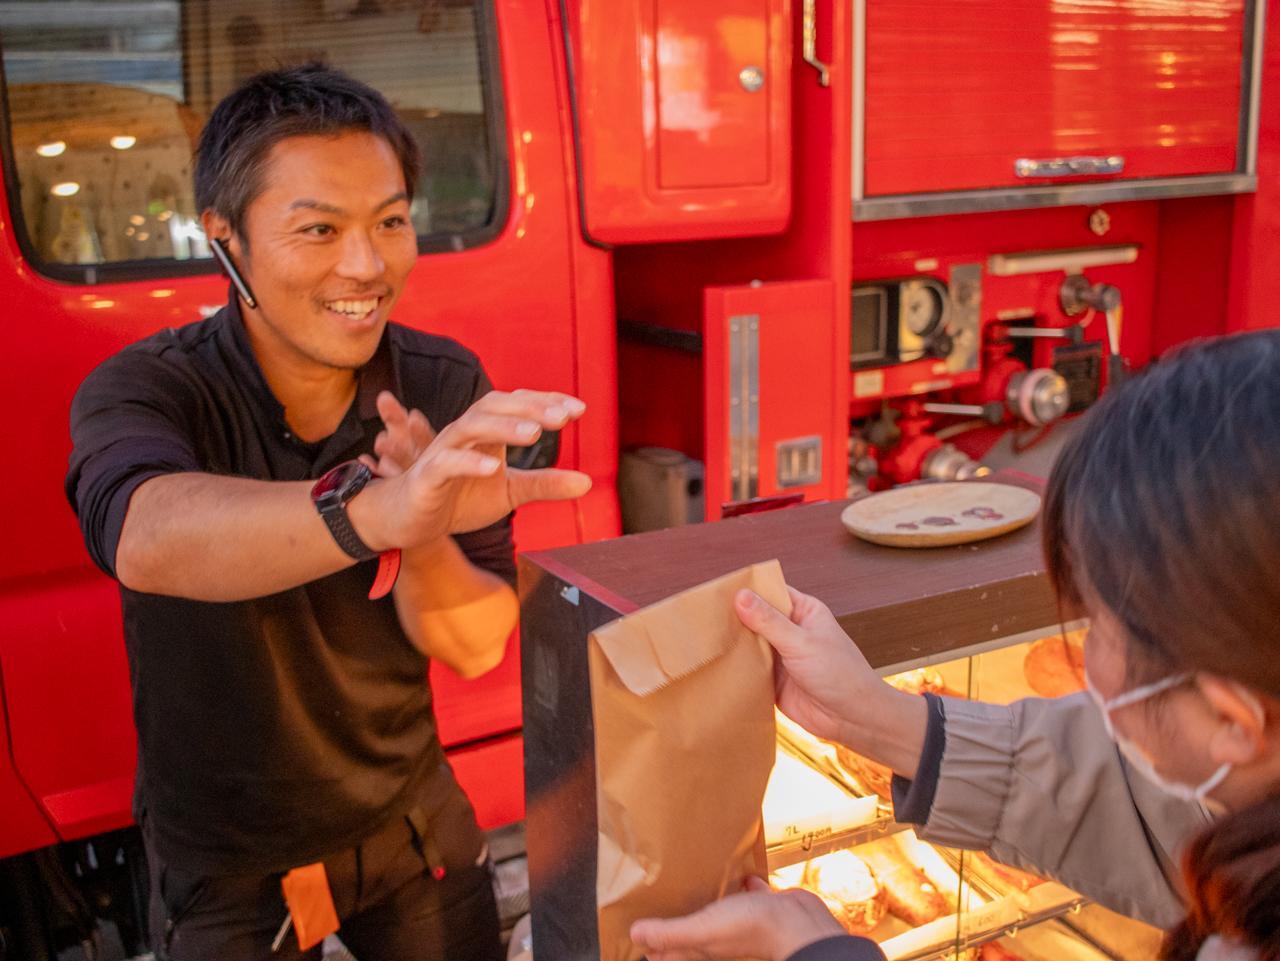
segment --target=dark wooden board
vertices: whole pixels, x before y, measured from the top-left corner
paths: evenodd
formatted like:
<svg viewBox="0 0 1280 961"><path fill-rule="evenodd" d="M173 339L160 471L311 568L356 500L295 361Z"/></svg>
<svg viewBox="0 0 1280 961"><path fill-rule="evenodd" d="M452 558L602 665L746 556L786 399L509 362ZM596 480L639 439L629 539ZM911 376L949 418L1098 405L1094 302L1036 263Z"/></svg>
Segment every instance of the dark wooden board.
<svg viewBox="0 0 1280 961"><path fill-rule="evenodd" d="M799 507L525 555L528 562L555 573L624 613L754 562L779 558L789 585L824 600L875 667L886 667L1054 624L1059 616L1044 573L1038 521L1010 534L975 544L909 550L866 543L846 532L839 518L848 501ZM1016 478L1024 486L1039 490L1039 481Z"/></svg>

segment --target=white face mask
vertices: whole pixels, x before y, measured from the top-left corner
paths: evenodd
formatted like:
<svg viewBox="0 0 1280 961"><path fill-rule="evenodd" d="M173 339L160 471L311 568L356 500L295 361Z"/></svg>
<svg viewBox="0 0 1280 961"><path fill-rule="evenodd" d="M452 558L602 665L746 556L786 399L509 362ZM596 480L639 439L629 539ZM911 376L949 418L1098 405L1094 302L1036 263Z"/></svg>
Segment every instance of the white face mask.
<svg viewBox="0 0 1280 961"><path fill-rule="evenodd" d="M1144 701L1159 694L1189 682L1193 677L1192 673L1182 673L1151 684L1144 685L1107 700L1103 698L1085 671L1086 688L1100 711L1106 730L1128 763L1141 775L1170 796L1221 811L1221 806L1207 795L1220 785L1231 772L1233 765L1229 762L1223 764L1205 780L1196 786L1168 780L1157 772L1148 755L1138 745L1115 730L1111 717L1114 710ZM1264 715L1261 706L1250 699L1250 704L1261 720Z"/></svg>

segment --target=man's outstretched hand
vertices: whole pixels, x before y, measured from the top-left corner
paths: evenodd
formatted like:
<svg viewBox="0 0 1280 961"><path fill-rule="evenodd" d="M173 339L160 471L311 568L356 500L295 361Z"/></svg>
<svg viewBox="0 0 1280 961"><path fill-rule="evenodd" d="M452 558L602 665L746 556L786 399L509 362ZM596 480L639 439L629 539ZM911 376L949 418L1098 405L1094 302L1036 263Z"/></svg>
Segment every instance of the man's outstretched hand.
<svg viewBox="0 0 1280 961"><path fill-rule="evenodd" d="M509 393L493 391L476 402L461 417L436 433L419 410L407 410L387 391L377 398L385 428L375 441L375 456L365 455L360 459L385 480L370 487L368 497L353 499L350 509L356 529L373 549L417 546L448 534L467 532L490 525L525 503L542 500L563 500L583 496L591 487L590 477L580 472L550 468L526 471L506 467L506 446L526 446L536 441L544 429L559 429L582 416L586 409L584 402L563 393L520 390Z"/></svg>

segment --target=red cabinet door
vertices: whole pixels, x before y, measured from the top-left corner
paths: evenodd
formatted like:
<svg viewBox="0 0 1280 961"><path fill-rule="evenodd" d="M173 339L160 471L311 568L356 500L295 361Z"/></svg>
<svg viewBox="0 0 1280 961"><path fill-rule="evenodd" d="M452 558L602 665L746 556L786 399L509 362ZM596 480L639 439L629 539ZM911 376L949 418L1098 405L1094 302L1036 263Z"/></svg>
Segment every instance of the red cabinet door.
<svg viewBox="0 0 1280 961"><path fill-rule="evenodd" d="M784 229L791 204L790 114L791 0L582 0L567 9L575 56L575 92L585 227L592 238L611 243L637 243L770 233Z"/></svg>
<svg viewBox="0 0 1280 961"><path fill-rule="evenodd" d="M824 279L709 288L704 291L703 365L706 517L718 520L723 504L780 494L801 493L809 500L843 496L847 473L847 400L841 393L847 374L847 341L836 323L834 284Z"/></svg>
<svg viewBox="0 0 1280 961"><path fill-rule="evenodd" d="M770 62L768 46L769 4L766 0L727 0L716 8L703 4L690 4L685 0L656 0L657 55L654 65L656 82L658 183L664 189L755 185L767 182L769 175L769 102L761 89L749 89L757 80L763 85ZM753 82L743 85L742 71L758 71L746 77Z"/></svg>
<svg viewBox="0 0 1280 961"><path fill-rule="evenodd" d="M1229 172L1236 168L1240 126L1245 0L1155 3L1090 3L1079 0L875 0L866 4L865 194L871 196L979 189L1064 182L1175 176Z"/></svg>

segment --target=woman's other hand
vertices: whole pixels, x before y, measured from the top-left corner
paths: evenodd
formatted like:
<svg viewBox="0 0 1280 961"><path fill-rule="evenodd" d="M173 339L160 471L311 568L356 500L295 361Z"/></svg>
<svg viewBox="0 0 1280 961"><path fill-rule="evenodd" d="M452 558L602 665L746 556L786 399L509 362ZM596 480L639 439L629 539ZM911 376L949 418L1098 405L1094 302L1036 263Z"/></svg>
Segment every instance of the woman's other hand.
<svg viewBox="0 0 1280 961"><path fill-rule="evenodd" d="M766 882L755 876L747 879L744 892L731 895L685 917L672 919L647 919L635 922L630 930L632 941L646 952L649 961L716 961L750 957L766 961L783 961L805 946L828 937L842 935L846 932L815 895L799 890L772 893Z"/></svg>

